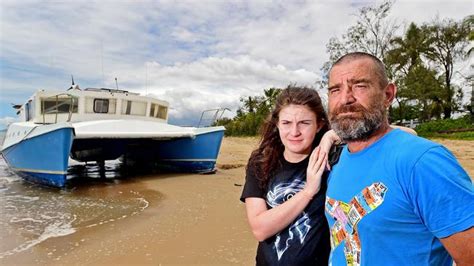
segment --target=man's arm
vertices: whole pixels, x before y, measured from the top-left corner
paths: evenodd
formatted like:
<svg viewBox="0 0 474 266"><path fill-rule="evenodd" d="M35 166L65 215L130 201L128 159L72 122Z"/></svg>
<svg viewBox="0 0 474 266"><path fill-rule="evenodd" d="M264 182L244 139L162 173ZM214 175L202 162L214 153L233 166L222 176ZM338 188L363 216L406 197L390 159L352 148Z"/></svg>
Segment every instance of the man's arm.
<svg viewBox="0 0 474 266"><path fill-rule="evenodd" d="M473 265L474 259L474 203L474 192L471 178L461 166L452 153L441 146L434 146L425 151L413 168L408 189L415 208L415 213L420 216L429 231L440 240L443 245L458 265Z"/></svg>
<svg viewBox="0 0 474 266"><path fill-rule="evenodd" d="M474 227L461 232L456 233L448 237L440 239L440 240L449 253L453 258L457 266L464 266L473 265L474 261Z"/></svg>

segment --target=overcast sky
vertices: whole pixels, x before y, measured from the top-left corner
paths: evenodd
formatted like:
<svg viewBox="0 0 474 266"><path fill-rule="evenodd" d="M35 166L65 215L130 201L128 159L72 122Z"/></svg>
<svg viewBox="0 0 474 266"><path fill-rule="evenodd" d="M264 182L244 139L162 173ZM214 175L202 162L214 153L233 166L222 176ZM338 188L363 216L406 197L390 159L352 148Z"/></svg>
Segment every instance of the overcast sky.
<svg viewBox="0 0 474 266"><path fill-rule="evenodd" d="M1 0L0 5L0 126L14 119L15 113L9 103L22 103L38 89L66 90L69 86L71 73L79 87L115 87L114 77L118 78L119 88L146 94L152 94L169 102L172 108L170 112L170 122L191 125L197 123L202 110L219 107L228 107L235 113L241 96L263 94L263 89L271 87L283 87L291 83L311 85L321 78L320 67L328 59L325 46L330 37L339 36L355 22L358 8L381 1L264 1L260 0L244 1L68 1L17 1ZM393 6L391 16L401 23L415 22L420 23L431 21L436 16L458 20L474 13L472 0L448 1L399 0ZM459 71L467 71L465 66Z"/></svg>

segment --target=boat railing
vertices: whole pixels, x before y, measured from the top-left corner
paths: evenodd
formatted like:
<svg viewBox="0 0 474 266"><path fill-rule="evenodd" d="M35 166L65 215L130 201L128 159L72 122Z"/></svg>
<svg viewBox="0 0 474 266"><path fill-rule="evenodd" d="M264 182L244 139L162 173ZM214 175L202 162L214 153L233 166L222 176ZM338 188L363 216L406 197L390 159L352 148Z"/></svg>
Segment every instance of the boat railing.
<svg viewBox="0 0 474 266"><path fill-rule="evenodd" d="M202 125L203 122L208 121L207 126L208 124L208 126L213 124L222 118L223 115L226 110L230 111L230 109L228 108L215 108L217 109L212 109L204 110L201 114L201 116L199 122L197 126L198 128L205 125ZM211 113L211 115L204 116L208 113Z"/></svg>
<svg viewBox="0 0 474 266"><path fill-rule="evenodd" d="M42 103L41 106L42 110L43 124L46 124L46 114L55 114L55 119L54 123L57 123L58 119L58 114L60 113L59 108L61 106L67 103L63 101L59 103L60 96L69 96L70 98L69 108L67 121L65 122L70 122L72 117L72 114L74 110L74 105L76 97L75 97L71 94L65 93L62 93L52 96L41 99ZM55 105L45 109L45 102L43 102L46 99L55 99L56 101Z"/></svg>

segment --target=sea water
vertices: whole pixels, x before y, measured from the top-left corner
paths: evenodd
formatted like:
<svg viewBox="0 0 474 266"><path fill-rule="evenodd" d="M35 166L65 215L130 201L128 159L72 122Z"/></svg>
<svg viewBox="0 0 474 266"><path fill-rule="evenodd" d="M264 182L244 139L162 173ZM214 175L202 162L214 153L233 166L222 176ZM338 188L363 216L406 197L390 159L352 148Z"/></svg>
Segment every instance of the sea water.
<svg viewBox="0 0 474 266"><path fill-rule="evenodd" d="M108 162L105 166L105 171L101 171L96 164L85 165L76 162L68 171L68 186L62 189L46 187L26 182L9 169L4 159L0 155L0 229L0 265L3 260L31 249L48 239L72 234L82 229L101 226L136 215L145 210L149 203L145 194L139 189L134 189L133 185L123 186L123 182L133 182L124 178L119 161Z"/></svg>

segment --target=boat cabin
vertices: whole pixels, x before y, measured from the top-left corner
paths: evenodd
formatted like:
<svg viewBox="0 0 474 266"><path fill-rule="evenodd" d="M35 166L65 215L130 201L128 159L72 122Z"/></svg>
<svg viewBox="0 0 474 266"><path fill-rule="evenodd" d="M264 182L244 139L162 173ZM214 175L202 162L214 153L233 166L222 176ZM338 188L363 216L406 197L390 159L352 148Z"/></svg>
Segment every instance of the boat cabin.
<svg viewBox="0 0 474 266"><path fill-rule="evenodd" d="M89 88L81 90L76 87L65 92L51 91L47 91L41 90L37 92L23 105L19 109L18 113L22 121L30 121L40 124L48 124L60 122L75 122L97 120L129 119L154 121L167 123L168 117L168 110L169 106L168 102L151 97L140 96L139 94L122 90L118 90L101 88Z"/></svg>

